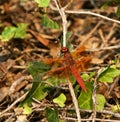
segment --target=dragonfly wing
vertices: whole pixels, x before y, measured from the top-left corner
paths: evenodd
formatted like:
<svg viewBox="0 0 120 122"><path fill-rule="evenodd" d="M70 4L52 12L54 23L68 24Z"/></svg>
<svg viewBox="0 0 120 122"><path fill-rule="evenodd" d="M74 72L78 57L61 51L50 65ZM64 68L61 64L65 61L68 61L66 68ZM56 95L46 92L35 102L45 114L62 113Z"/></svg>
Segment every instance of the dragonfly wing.
<svg viewBox="0 0 120 122"><path fill-rule="evenodd" d="M65 77L65 72L64 72L66 68L66 66L62 66L57 68L52 69L46 73L50 76L56 76L61 77Z"/></svg>
<svg viewBox="0 0 120 122"><path fill-rule="evenodd" d="M71 72L76 79L78 83L85 92L87 91L83 81L80 75L79 74L79 73L75 66L74 65L70 67L71 71Z"/></svg>
<svg viewBox="0 0 120 122"><path fill-rule="evenodd" d="M79 68L79 71L84 71L88 68L90 67L90 63L92 58L91 56L87 56L82 58L81 59L76 61L76 66L78 70Z"/></svg>

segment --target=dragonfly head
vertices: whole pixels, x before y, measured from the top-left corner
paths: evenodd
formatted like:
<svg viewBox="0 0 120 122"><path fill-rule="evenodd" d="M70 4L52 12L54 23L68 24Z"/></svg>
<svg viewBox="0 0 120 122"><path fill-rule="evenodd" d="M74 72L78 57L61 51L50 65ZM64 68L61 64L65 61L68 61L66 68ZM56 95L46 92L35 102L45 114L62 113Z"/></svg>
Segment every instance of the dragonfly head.
<svg viewBox="0 0 120 122"><path fill-rule="evenodd" d="M66 47L62 47L61 52L62 53L70 52L68 51L70 50Z"/></svg>

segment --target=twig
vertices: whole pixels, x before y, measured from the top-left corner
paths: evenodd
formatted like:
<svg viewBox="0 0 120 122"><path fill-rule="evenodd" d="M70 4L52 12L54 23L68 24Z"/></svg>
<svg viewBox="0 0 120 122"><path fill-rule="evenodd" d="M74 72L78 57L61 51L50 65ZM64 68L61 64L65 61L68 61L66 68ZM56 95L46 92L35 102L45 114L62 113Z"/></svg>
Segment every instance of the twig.
<svg viewBox="0 0 120 122"><path fill-rule="evenodd" d="M106 50L119 49L120 48L120 44L118 45L112 46L100 48L98 49L85 49L92 52L97 51Z"/></svg>
<svg viewBox="0 0 120 122"><path fill-rule="evenodd" d="M115 19L110 18L100 14L89 11L85 10L76 10L78 11L72 10L65 10L65 13L72 14L84 14L96 16L104 19L110 21L120 24L120 21ZM51 9L57 11L57 10L54 6L50 5Z"/></svg>
<svg viewBox="0 0 120 122"><path fill-rule="evenodd" d="M96 13L89 11L82 10L78 11L68 10L64 11L69 14L84 14L96 16L104 19L110 21L117 23L119 23L120 25L120 21L115 19L110 18L106 16Z"/></svg>
<svg viewBox="0 0 120 122"><path fill-rule="evenodd" d="M111 84L109 91L107 95L109 96L115 87L115 86L119 80L120 78L120 76L119 76L117 77L116 77L113 83L114 84Z"/></svg>
<svg viewBox="0 0 120 122"><path fill-rule="evenodd" d="M96 104L96 93L97 81L98 75L97 75L94 82L93 95L92 93L93 106L93 112L92 116L93 114L92 118L92 122L95 122L96 118L96 112L97 114L96 106L97 102Z"/></svg>
<svg viewBox="0 0 120 122"><path fill-rule="evenodd" d="M81 122L81 118L79 109L78 104L78 102L76 98L72 84L69 77L67 77L68 85L69 83L69 88L72 98L72 100L74 104L77 116L78 122Z"/></svg>
<svg viewBox="0 0 120 122"><path fill-rule="evenodd" d="M15 92L16 85L17 86L24 80L33 78L30 76L23 76L15 80L13 84L11 86L9 90L9 95L10 95Z"/></svg>
<svg viewBox="0 0 120 122"><path fill-rule="evenodd" d="M64 108L61 108L57 106L50 104L42 104L41 103L40 108L34 108L33 111L39 111L37 112L44 111L46 106L55 107L59 110L61 111L62 110L75 110L75 108L66 108L68 107ZM119 118L120 118L120 114L119 113L115 113L111 111L103 110L99 111L96 112L98 113L102 113L100 114L108 115L108 114L114 117ZM84 112L88 113L92 113L94 111L92 110L79 109L80 111L86 113ZM81 120L82 120L82 119L81 118Z"/></svg>
<svg viewBox="0 0 120 122"><path fill-rule="evenodd" d="M19 98L14 102L7 108L3 111L1 112L0 113L0 117L4 115L4 113L5 113L11 109L19 102L23 99L24 99L28 92L26 93Z"/></svg>
<svg viewBox="0 0 120 122"><path fill-rule="evenodd" d="M108 122L120 122L119 120L115 120L105 119L101 119L97 118L94 120L101 122L99 121ZM75 118L67 117L62 119L68 120L77 121ZM81 118L82 122L85 121L85 122L88 121L92 121L92 119L82 119Z"/></svg>
<svg viewBox="0 0 120 122"><path fill-rule="evenodd" d="M65 13L65 8L60 8L57 2L57 0L53 0L60 14L62 19L63 33L63 47L66 47L66 40L67 26L67 21Z"/></svg>

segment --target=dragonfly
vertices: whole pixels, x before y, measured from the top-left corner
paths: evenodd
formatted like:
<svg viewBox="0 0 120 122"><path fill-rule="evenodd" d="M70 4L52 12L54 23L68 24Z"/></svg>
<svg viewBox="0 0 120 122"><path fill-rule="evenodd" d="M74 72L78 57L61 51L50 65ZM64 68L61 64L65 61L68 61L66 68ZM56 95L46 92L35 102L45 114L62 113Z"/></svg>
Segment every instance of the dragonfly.
<svg viewBox="0 0 120 122"><path fill-rule="evenodd" d="M44 60L45 63L51 65L53 67L49 72L48 70L48 75L52 75L52 76L54 75L55 77L55 75L59 77L66 77L72 75L73 75L80 86L83 90L85 92L87 91L83 80L80 75L79 72L84 71L89 67L91 59L91 56L87 54L85 50L85 46L81 46L81 47L77 49L77 50L72 53L71 53L67 47L62 47L61 49L62 57L58 58L49 58Z"/></svg>

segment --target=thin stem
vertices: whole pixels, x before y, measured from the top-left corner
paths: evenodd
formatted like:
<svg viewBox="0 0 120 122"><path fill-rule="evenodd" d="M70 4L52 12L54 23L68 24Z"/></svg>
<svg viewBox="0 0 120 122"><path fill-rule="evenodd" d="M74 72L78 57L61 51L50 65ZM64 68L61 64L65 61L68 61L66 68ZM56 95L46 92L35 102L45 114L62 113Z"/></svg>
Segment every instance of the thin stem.
<svg viewBox="0 0 120 122"><path fill-rule="evenodd" d="M63 23L62 22L63 26L63 47L66 47L66 39L67 27L67 21L66 16L64 10L64 8L61 8L62 15L62 19Z"/></svg>
<svg viewBox="0 0 120 122"><path fill-rule="evenodd" d="M99 70L95 79L94 84L93 92L92 96L93 104L93 113L92 122L95 122L96 120L97 109L96 111L97 107L96 109L97 106L96 99L96 94L97 90L96 92L97 86L97 80L100 73L100 70Z"/></svg>
<svg viewBox="0 0 120 122"><path fill-rule="evenodd" d="M69 76L67 76L67 79L69 87L70 93L72 97L72 100L74 104L77 116L78 122L81 122L81 118L79 109L78 102L76 98L72 84L70 80Z"/></svg>
<svg viewBox="0 0 120 122"><path fill-rule="evenodd" d="M84 10L75 10L77 11L73 10L65 10L65 13L70 14L84 14L96 16L107 20L110 21L120 24L120 21L115 19L113 19L103 15L90 11ZM53 6L50 4L51 9L57 11L57 9Z"/></svg>
<svg viewBox="0 0 120 122"><path fill-rule="evenodd" d="M89 11L82 10L78 11L71 10L67 10L64 12L71 14L85 14L90 15L97 16L104 19L117 23L119 23L120 25L120 21L115 19L110 18L106 16L96 13Z"/></svg>
<svg viewBox="0 0 120 122"><path fill-rule="evenodd" d="M53 0L61 16L62 20L63 34L63 47L66 47L66 40L67 26L67 21L65 13L65 9L64 8L60 8L58 4L57 0Z"/></svg>

